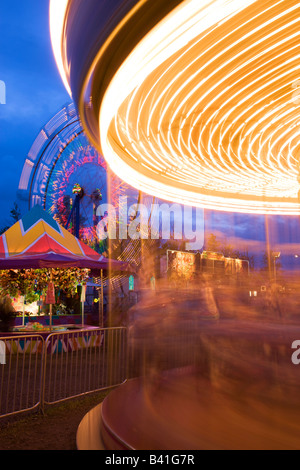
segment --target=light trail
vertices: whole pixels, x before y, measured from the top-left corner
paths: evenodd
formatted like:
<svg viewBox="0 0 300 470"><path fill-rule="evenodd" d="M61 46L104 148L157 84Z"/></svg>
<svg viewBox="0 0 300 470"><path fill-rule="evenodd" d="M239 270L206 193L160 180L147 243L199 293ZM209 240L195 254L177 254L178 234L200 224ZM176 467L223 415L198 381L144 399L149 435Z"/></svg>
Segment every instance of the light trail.
<svg viewBox="0 0 300 470"><path fill-rule="evenodd" d="M127 12L114 31L109 34L95 56L87 78L81 82L91 84L90 102L95 105L92 118L84 98L88 91L82 88L78 105L87 134L93 135L91 123L95 115L100 135L97 144L113 172L129 184L146 193L163 199L188 205L225 211L295 215L300 213L299 193L299 153L300 149L299 110L294 98L295 84L300 77L299 49L300 1L215 0L209 1L186 0L181 2L144 35L116 68L98 102L96 68L101 66L101 57L133 13L138 13L146 2L138 0L131 12ZM64 36L60 29L68 20L69 13L61 7L59 19L52 34L55 56L64 81L68 75L68 62L64 55ZM58 37L61 42L61 55L58 54Z"/></svg>

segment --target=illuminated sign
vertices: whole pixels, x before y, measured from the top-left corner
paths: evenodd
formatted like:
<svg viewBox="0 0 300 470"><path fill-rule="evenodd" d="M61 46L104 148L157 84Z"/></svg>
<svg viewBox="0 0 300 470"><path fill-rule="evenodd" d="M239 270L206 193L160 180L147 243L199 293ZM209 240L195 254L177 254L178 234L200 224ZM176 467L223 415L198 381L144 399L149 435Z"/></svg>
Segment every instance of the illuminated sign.
<svg viewBox="0 0 300 470"><path fill-rule="evenodd" d="M168 250L167 253L167 270L169 278L190 280L193 276L196 271L196 254L192 253L178 251Z"/></svg>
<svg viewBox="0 0 300 470"><path fill-rule="evenodd" d="M129 291L133 291L134 289L134 277L135 276L131 275L129 277Z"/></svg>
<svg viewBox="0 0 300 470"><path fill-rule="evenodd" d="M203 251L201 255L201 258L205 259L218 260L222 260L224 259L224 255L222 253L206 251Z"/></svg>

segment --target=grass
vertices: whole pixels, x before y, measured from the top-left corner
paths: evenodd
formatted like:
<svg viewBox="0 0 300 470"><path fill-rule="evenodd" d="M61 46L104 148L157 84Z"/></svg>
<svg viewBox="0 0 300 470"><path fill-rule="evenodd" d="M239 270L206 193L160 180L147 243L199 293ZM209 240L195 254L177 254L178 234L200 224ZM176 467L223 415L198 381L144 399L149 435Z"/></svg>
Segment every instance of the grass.
<svg viewBox="0 0 300 470"><path fill-rule="evenodd" d="M0 419L0 450L76 450L76 435L78 426L86 413L103 401L106 396L112 389L91 394L54 405L45 409L44 414L39 412L7 418Z"/></svg>

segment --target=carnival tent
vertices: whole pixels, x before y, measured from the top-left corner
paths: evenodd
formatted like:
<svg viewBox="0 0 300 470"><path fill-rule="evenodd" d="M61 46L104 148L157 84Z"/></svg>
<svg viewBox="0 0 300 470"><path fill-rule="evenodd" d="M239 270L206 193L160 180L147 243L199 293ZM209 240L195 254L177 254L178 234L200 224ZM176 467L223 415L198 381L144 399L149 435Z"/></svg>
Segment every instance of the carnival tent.
<svg viewBox="0 0 300 470"><path fill-rule="evenodd" d="M128 263L116 260L109 259L99 254L94 250L74 236L64 228L57 223L41 206L36 205L27 214L4 233L0 238L0 269L31 269L54 268L68 268L75 267L82 268L131 272L135 270L133 266Z"/></svg>
<svg viewBox="0 0 300 470"><path fill-rule="evenodd" d="M84 268L94 270L100 270L102 279L102 274L104 270L110 271L130 272L134 272L136 268L128 263L116 260L112 260L100 255L94 250L74 236L64 228L57 223L41 206L36 205L27 214L4 233L0 238L0 270L15 269L40 269L49 268L50 282L52 282L52 268ZM50 305L50 329L52 321L52 305Z"/></svg>

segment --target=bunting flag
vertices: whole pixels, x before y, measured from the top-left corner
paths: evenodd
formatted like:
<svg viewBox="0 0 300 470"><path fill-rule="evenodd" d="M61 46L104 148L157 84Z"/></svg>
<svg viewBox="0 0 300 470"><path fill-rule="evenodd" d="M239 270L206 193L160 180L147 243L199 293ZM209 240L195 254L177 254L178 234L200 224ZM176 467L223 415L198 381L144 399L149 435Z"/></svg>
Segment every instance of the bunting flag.
<svg viewBox="0 0 300 470"><path fill-rule="evenodd" d="M52 283L51 281L48 285L47 293L45 303L48 304L55 304L55 289L53 281Z"/></svg>
<svg viewBox="0 0 300 470"><path fill-rule="evenodd" d="M54 333L54 335L49 335L49 331L48 333L38 334L30 336L25 336L22 338L10 339L4 342L8 354L27 354L42 353L45 347L50 355L59 352L74 351L96 347L102 347L104 340L104 333L96 334L91 333L89 334L83 334L81 333L76 335L68 333L60 334Z"/></svg>

